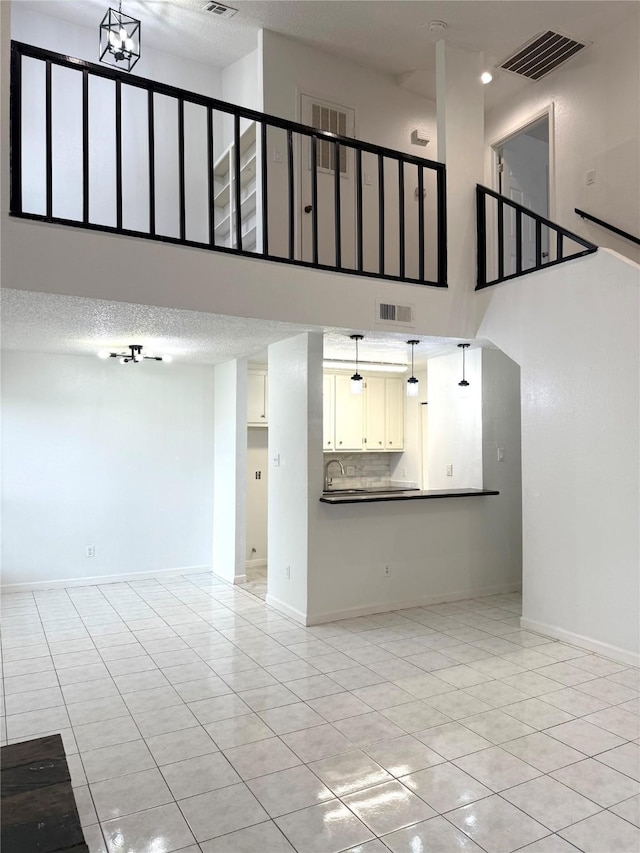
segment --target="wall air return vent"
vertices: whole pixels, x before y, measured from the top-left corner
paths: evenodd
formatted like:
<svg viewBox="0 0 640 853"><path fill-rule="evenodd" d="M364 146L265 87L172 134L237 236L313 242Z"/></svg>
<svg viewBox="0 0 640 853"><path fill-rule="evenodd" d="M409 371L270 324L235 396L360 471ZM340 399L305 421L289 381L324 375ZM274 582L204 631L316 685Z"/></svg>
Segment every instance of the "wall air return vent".
<svg viewBox="0 0 640 853"><path fill-rule="evenodd" d="M202 9L205 11L210 12L219 17L228 18L233 17L239 11L236 9L217 2L208 2L203 5Z"/></svg>
<svg viewBox="0 0 640 853"><path fill-rule="evenodd" d="M414 322L414 305L399 305L380 301L376 301L376 319L377 323L390 324L404 326L413 326Z"/></svg>
<svg viewBox="0 0 640 853"><path fill-rule="evenodd" d="M553 31L547 31L537 35L523 46L519 48L498 66L512 73L520 75L532 80L539 80L558 67L589 44Z"/></svg>

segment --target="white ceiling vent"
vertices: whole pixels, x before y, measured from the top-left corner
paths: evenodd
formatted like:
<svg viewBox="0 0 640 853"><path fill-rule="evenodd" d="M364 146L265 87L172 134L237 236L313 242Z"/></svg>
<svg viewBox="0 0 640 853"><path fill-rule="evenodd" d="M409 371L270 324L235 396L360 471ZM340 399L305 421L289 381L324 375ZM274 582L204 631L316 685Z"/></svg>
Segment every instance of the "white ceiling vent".
<svg viewBox="0 0 640 853"><path fill-rule="evenodd" d="M414 305L400 305L376 300L376 323L392 324L396 326L411 327L414 325Z"/></svg>
<svg viewBox="0 0 640 853"><path fill-rule="evenodd" d="M547 75L589 44L554 31L546 31L539 34L517 50L501 63L499 67L512 73L520 75L532 80L538 80Z"/></svg>
<svg viewBox="0 0 640 853"><path fill-rule="evenodd" d="M219 17L228 18L233 17L239 11L236 9L217 2L207 2L201 7L205 11L210 12Z"/></svg>

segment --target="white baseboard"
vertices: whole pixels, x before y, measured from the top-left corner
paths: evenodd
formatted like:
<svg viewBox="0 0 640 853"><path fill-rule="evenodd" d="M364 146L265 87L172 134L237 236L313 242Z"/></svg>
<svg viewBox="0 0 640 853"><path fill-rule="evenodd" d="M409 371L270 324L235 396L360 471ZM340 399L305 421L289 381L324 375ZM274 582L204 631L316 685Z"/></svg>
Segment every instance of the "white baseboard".
<svg viewBox="0 0 640 853"><path fill-rule="evenodd" d="M233 583L236 584L241 584L246 582L247 578L246 579L246 574L241 574L243 575L238 575L234 578Z"/></svg>
<svg viewBox="0 0 640 853"><path fill-rule="evenodd" d="M76 587L108 584L113 583L133 581L151 577L189 574L201 572L212 572L211 565L206 566L194 566L152 570L148 571L83 577L84 578L70 578L28 582L0 585L1 593L12 593L54 589L62 587Z"/></svg>
<svg viewBox="0 0 640 853"><path fill-rule="evenodd" d="M247 560L245 563L245 569L252 568L256 568L260 567L267 566L267 558L261 559Z"/></svg>
<svg viewBox="0 0 640 853"><path fill-rule="evenodd" d="M316 625L348 618L353 618L404 609L429 605L459 601L485 596L522 591L522 584L512 584L496 585L473 590L469 590L422 598L374 605L353 607L338 611L334 611L308 616L306 620L306 625Z"/></svg>
<svg viewBox="0 0 640 853"><path fill-rule="evenodd" d="M266 604L288 616L303 625L308 625L305 614L287 604L272 596L267 593L266 600Z"/></svg>
<svg viewBox="0 0 640 853"><path fill-rule="evenodd" d="M640 666L640 654L617 647L610 644L580 635L560 628L521 617L520 622L522 629L528 630L591 651L609 659L635 667Z"/></svg>

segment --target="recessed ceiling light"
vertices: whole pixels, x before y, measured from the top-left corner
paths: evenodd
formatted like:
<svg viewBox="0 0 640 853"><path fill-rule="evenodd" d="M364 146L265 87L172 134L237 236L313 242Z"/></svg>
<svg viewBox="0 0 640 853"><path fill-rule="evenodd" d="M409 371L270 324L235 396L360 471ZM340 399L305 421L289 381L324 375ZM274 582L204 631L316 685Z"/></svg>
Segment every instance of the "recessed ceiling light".
<svg viewBox="0 0 640 853"><path fill-rule="evenodd" d="M486 85L492 81L493 80L493 76L490 72L486 71L484 72L483 72L481 76L481 80L484 85Z"/></svg>

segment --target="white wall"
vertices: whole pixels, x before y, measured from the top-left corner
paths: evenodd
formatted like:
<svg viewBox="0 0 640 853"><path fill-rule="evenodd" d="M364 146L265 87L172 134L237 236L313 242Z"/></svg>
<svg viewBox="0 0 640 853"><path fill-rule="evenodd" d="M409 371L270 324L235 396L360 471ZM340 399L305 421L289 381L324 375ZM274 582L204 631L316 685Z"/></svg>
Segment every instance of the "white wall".
<svg viewBox="0 0 640 853"><path fill-rule="evenodd" d="M551 219L601 246L612 248L639 262L640 249L600 228L583 222L573 211L576 206L637 236L640 232L640 157L640 54L638 50L638 34L640 26L640 10L637 4L629 4L628 16L607 31L599 33L593 44L546 78L525 88L486 115L486 145L499 141L552 103L555 123L555 173L551 178L555 186L555 203L551 208ZM596 183L586 186L586 171L596 170ZM485 183L492 185L488 148Z"/></svg>
<svg viewBox="0 0 640 853"><path fill-rule="evenodd" d="M268 583L267 602L304 622L308 609L308 585L315 546L310 536L309 515L322 488L322 335L305 333L269 346L269 450Z"/></svg>
<svg viewBox="0 0 640 853"><path fill-rule="evenodd" d="M231 583L241 582L245 575L247 486L247 359L237 359L215 366L215 420L214 424L215 472L213 518L213 572Z"/></svg>
<svg viewBox="0 0 640 853"><path fill-rule="evenodd" d="M483 488L483 474L482 470L483 448L482 428L483 404L482 350L469 348L466 352L466 378L470 385L463 389L458 384L462 377L462 354L459 349L454 353L430 359L427 372L428 428L427 447L428 489ZM447 465L452 465L453 476L446 476Z"/></svg>
<svg viewBox="0 0 640 853"><path fill-rule="evenodd" d="M606 249L596 254L490 289L490 301L478 335L490 339L521 366L522 418L523 580L523 625L588 646L606 655L638 663L640 616L640 589L638 525L640 514L639 392L640 382L640 268Z"/></svg>
<svg viewBox="0 0 640 853"><path fill-rule="evenodd" d="M2 367L3 391L3 426L2 445L3 585L57 582L189 568L211 567L211 526L213 494L213 368L147 363L135 367L95 358L4 351ZM85 548L95 544L95 558L86 558Z"/></svg>
<svg viewBox="0 0 640 853"><path fill-rule="evenodd" d="M267 564L268 498L268 430L263 428L247 428L247 534L246 538L247 544L246 559L248 565ZM259 480L255 476L258 471L262 474Z"/></svg>

